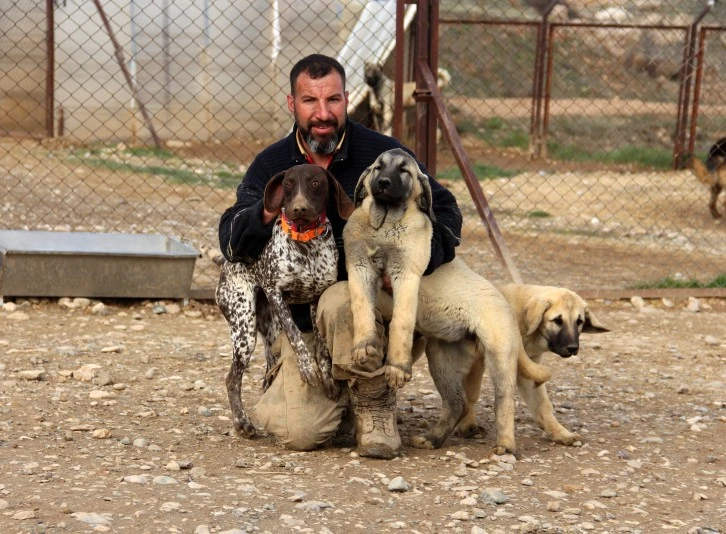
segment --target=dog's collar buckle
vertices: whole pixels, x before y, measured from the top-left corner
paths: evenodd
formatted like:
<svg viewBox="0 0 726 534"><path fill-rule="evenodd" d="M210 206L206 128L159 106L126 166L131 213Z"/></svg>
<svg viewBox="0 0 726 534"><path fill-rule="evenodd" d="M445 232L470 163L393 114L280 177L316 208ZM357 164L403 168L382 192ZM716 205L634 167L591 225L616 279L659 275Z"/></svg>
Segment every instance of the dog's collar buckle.
<svg viewBox="0 0 726 534"><path fill-rule="evenodd" d="M326 233L328 228L325 211L322 212L318 218L308 225L301 226L294 223L288 218L283 210L279 219L282 230L293 240L301 242L307 242Z"/></svg>

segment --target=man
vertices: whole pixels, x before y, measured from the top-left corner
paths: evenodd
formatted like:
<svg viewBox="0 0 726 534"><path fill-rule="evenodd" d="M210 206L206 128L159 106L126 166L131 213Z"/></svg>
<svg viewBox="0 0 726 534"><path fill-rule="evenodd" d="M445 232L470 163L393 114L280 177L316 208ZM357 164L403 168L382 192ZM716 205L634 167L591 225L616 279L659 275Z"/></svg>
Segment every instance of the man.
<svg viewBox="0 0 726 534"><path fill-rule="evenodd" d="M222 215L219 228L220 248L229 261L250 262L257 258L270 238L278 213L267 212L263 206L263 192L268 181L276 174L296 165L310 163L327 168L351 198L360 175L384 151L398 147L406 149L396 140L368 129L348 119L344 69L335 59L315 53L300 60L291 70L288 108L294 118L294 127L291 134L263 150L253 161L237 191L237 202ZM396 425L396 398L380 371L384 361L369 362L365 368L359 368L351 361L352 325L347 282L339 282L324 292L319 302L317 323L333 358L333 377L347 384L339 400L333 401L327 398L321 388L311 388L299 377L293 352L285 336L280 336L280 360L271 386L263 395L256 408L257 417L268 432L274 435L287 447L298 450L310 450L334 436L348 407L352 408L359 454L370 457L391 458L397 454L401 444ZM461 234L462 216L453 195L430 177L435 217L430 262L426 274L454 258ZM339 280L347 280L342 237L343 220L332 209L328 214L340 253ZM311 330L308 305L291 306L295 322L304 333ZM384 340L385 329L381 319L379 334Z"/></svg>

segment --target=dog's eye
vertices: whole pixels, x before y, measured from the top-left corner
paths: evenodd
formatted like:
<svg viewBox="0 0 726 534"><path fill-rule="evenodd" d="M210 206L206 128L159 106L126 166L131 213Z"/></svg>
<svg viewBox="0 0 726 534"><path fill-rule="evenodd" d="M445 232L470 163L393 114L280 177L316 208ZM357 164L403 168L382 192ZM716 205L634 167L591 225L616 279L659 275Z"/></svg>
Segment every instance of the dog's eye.
<svg viewBox="0 0 726 534"><path fill-rule="evenodd" d="M563 321L561 316L558 316L554 318L553 321L557 326L561 326L563 325Z"/></svg>
<svg viewBox="0 0 726 534"><path fill-rule="evenodd" d="M317 188L319 186L320 182L316 180L313 180L311 183L311 185L312 187Z"/></svg>

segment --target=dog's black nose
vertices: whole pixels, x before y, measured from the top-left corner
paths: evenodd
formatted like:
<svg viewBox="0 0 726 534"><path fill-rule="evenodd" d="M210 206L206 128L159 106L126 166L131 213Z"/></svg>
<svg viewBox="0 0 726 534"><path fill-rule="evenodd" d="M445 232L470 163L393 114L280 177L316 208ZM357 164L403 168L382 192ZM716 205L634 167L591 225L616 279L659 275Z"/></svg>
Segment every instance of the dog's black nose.
<svg viewBox="0 0 726 534"><path fill-rule="evenodd" d="M578 353L579 349L579 345L575 344L572 344L567 346L567 350L570 356L571 355L575 355Z"/></svg>
<svg viewBox="0 0 726 534"><path fill-rule="evenodd" d="M378 188L381 190L385 190L386 188L390 187L392 182L391 182L390 178L384 177L380 177L377 181Z"/></svg>

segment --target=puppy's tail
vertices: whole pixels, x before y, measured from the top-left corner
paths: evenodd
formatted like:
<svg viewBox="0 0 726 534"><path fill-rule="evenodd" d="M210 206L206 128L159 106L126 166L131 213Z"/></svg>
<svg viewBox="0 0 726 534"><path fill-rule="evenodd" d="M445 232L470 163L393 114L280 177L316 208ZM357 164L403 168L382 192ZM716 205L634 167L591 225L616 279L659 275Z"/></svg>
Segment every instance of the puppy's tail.
<svg viewBox="0 0 726 534"><path fill-rule="evenodd" d="M548 381L551 377L551 371L546 367L531 360L525 351L522 345L519 350L517 366L518 370L518 375L533 381L538 386Z"/></svg>
<svg viewBox="0 0 726 534"><path fill-rule="evenodd" d="M207 257L213 261L217 266L222 267L226 260L219 249L209 247L203 244L202 243L199 247L203 255Z"/></svg>
<svg viewBox="0 0 726 534"><path fill-rule="evenodd" d="M714 184L715 175L709 171L706 166L701 160L694 156L690 160L690 166L693 172L700 182L710 187Z"/></svg>

